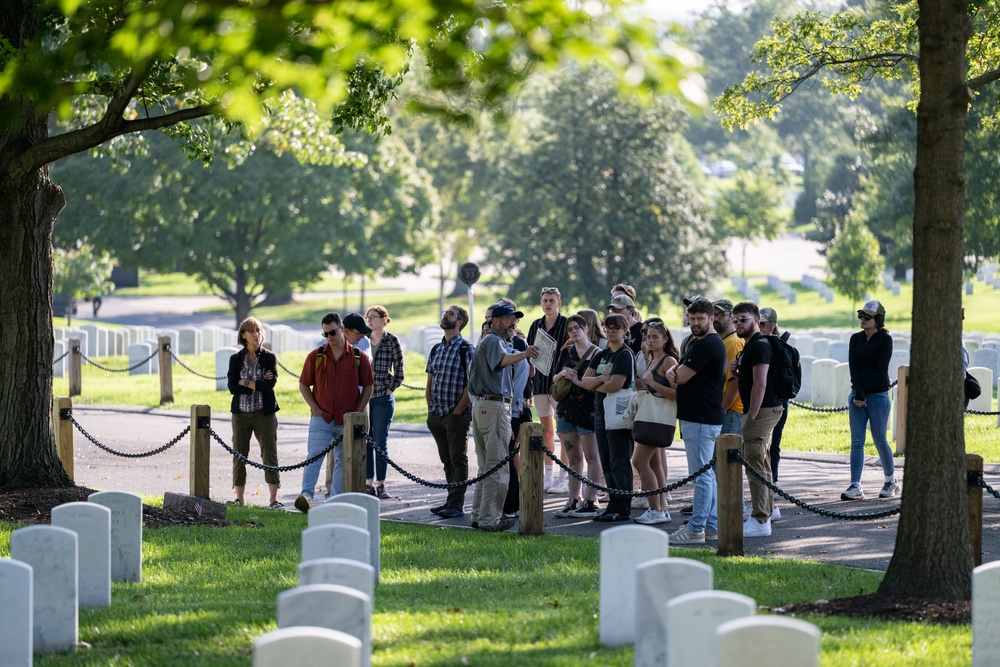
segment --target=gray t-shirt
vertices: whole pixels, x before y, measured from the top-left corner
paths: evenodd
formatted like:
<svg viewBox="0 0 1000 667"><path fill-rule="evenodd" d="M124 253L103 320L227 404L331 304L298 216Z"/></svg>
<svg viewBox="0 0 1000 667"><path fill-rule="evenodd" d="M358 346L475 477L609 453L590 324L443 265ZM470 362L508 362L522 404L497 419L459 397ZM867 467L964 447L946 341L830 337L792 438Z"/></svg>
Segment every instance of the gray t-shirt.
<svg viewBox="0 0 1000 667"><path fill-rule="evenodd" d="M469 377L468 388L471 395L478 397L490 395L512 398L513 394L512 379L512 367L508 366L504 368L499 367L505 355L509 354L507 344L498 334L491 330L487 335L480 340L469 363Z"/></svg>

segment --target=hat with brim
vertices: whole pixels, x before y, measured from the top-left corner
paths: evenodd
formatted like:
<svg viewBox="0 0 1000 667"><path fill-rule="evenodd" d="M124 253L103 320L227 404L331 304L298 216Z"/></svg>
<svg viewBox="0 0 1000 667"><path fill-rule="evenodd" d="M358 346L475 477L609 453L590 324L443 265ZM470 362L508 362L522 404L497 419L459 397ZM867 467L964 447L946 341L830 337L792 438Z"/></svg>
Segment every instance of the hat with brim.
<svg viewBox="0 0 1000 667"><path fill-rule="evenodd" d="M342 323L345 328L357 331L366 336L372 333L372 329L367 325L363 317L358 313L352 313L345 316Z"/></svg>
<svg viewBox="0 0 1000 667"><path fill-rule="evenodd" d="M704 300L708 300L703 297L699 295L694 295L683 299L684 306L688 306L692 305L695 301Z"/></svg>
<svg viewBox="0 0 1000 667"><path fill-rule="evenodd" d="M713 305L716 310L720 310L724 313L731 313L734 307L733 303L727 299L721 299L714 302Z"/></svg>
<svg viewBox="0 0 1000 667"><path fill-rule="evenodd" d="M858 310L858 314L864 313L873 317L877 315L881 315L884 316L886 311L883 305L877 300L871 300L866 302L862 308Z"/></svg>
<svg viewBox="0 0 1000 667"><path fill-rule="evenodd" d="M764 323L777 324L778 318L776 311L773 308L767 307L760 309L760 323Z"/></svg>
<svg viewBox="0 0 1000 667"><path fill-rule="evenodd" d="M634 301L628 295L622 294L618 294L612 298L610 302L606 307L606 309L621 309L633 307L635 306Z"/></svg>
<svg viewBox="0 0 1000 667"><path fill-rule="evenodd" d="M504 303L500 303L492 308L491 315L492 318L496 318L514 315L518 320L524 317L522 312L516 310L508 304Z"/></svg>

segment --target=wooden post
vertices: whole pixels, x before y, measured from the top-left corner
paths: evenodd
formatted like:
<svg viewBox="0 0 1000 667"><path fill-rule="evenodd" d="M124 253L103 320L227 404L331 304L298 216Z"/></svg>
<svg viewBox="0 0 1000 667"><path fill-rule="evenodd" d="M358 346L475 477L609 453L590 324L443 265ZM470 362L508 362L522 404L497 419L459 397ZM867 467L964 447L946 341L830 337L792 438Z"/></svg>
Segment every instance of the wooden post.
<svg viewBox="0 0 1000 667"><path fill-rule="evenodd" d="M545 453L540 449L533 449L531 445L533 438L538 445L542 445L542 424L535 422L521 424L519 435L520 468L519 479L519 506L519 535L540 535L544 534L543 523L543 512L544 500L543 477Z"/></svg>
<svg viewBox="0 0 1000 667"><path fill-rule="evenodd" d="M190 495L206 499L210 497L210 436L207 429L197 427L199 418L204 417L210 422L211 418L211 407L207 405L193 405L191 409L189 491Z"/></svg>
<svg viewBox="0 0 1000 667"><path fill-rule="evenodd" d="M160 385L160 405L173 402L172 379L172 358L169 347L171 343L170 336L162 336L158 338L158 350L159 354L158 358Z"/></svg>
<svg viewBox="0 0 1000 667"><path fill-rule="evenodd" d="M58 457L70 480L74 480L74 456L73 427L72 423L68 418L64 419L60 416L63 409L72 410L72 399L59 397L53 399L53 429L55 436Z"/></svg>
<svg viewBox="0 0 1000 667"><path fill-rule="evenodd" d="M982 522L983 490L978 484L978 480L982 478L983 466L983 460L981 456L973 454L966 454L966 465L968 481L968 514L970 526L972 554L976 568L982 564Z"/></svg>
<svg viewBox="0 0 1000 667"><path fill-rule="evenodd" d="M81 343L80 339L71 339L68 341L69 349L68 361L69 363L68 371L69 393L70 397L81 395L82 387L82 375L81 368L82 364L81 347Z"/></svg>
<svg viewBox="0 0 1000 667"><path fill-rule="evenodd" d="M743 485L743 465L737 461L729 462L729 450L741 451L742 437L738 434L723 434L716 439L716 467L718 526L719 534L717 555L722 556L744 556L742 503Z"/></svg>
<svg viewBox="0 0 1000 667"><path fill-rule="evenodd" d="M908 403L908 385L909 365L901 365L898 370L898 382L896 388L896 414L895 433L896 448L895 455L900 456L905 453L906 435L907 401Z"/></svg>
<svg viewBox="0 0 1000 667"><path fill-rule="evenodd" d="M339 447L343 447L344 477L344 493L366 493L366 475L367 439L364 434L368 432L368 416L364 413L353 412L345 414L343 440ZM359 425L362 432L356 435L355 430ZM373 451L373 456L377 456Z"/></svg>

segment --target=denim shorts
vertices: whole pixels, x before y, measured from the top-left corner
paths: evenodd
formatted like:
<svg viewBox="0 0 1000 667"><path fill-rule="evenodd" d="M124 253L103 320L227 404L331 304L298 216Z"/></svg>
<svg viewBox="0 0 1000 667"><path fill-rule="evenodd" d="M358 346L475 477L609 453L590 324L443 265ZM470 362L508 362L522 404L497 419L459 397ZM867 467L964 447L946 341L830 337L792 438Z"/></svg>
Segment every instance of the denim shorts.
<svg viewBox="0 0 1000 667"><path fill-rule="evenodd" d="M559 434L566 433L591 434L595 431L579 426L575 425L570 422L558 418L557 423L556 432Z"/></svg>

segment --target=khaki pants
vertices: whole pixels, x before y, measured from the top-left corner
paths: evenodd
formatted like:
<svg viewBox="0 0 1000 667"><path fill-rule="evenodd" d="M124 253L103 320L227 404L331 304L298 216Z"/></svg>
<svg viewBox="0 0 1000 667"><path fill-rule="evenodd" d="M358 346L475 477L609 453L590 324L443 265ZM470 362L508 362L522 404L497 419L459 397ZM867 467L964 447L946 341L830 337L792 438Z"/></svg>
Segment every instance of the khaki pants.
<svg viewBox="0 0 1000 667"><path fill-rule="evenodd" d="M771 481L770 446L773 429L781 417L784 409L780 406L769 408L761 408L755 420L748 414L744 415L742 430L743 441L741 453L750 466L769 482ZM752 517L762 523L768 520L773 510L773 492L755 477L748 474L752 509Z"/></svg>
<svg viewBox="0 0 1000 667"><path fill-rule="evenodd" d="M472 420L479 475L499 464L508 454L508 444L511 438L511 405L506 403L479 399L474 403ZM502 518L502 510L509 483L509 466L504 466L488 477L476 483L475 487L472 511L472 520L479 523L480 528L490 528L496 526Z"/></svg>

